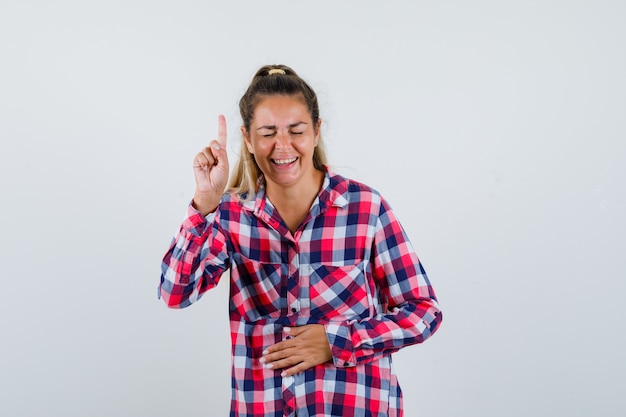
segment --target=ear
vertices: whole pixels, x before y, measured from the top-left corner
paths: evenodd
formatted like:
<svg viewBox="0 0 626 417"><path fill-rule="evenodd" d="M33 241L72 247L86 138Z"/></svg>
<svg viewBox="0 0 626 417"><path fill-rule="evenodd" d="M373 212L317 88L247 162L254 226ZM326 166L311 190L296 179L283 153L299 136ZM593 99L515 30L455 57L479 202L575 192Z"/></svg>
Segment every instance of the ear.
<svg viewBox="0 0 626 417"><path fill-rule="evenodd" d="M247 148L249 153L252 154L254 154L253 149L248 132L247 131L244 126L241 126L240 131L241 129L242 138L243 136Z"/></svg>
<svg viewBox="0 0 626 417"><path fill-rule="evenodd" d="M316 125L314 129L315 137L314 141L314 145L317 146L318 144L321 132L321 129L322 119L320 118L319 117Z"/></svg>

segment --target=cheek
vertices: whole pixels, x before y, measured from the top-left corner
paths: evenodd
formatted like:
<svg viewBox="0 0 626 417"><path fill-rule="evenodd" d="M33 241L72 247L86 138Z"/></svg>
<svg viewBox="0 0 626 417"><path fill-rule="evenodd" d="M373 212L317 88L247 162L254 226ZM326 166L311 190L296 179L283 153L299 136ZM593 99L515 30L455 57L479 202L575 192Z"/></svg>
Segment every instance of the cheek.
<svg viewBox="0 0 626 417"><path fill-rule="evenodd" d="M261 153L264 154L268 152L270 148L269 143L266 142L268 141L259 140L261 141L256 141L254 144L254 149L255 149L257 153Z"/></svg>
<svg viewBox="0 0 626 417"><path fill-rule="evenodd" d="M272 153L273 145L271 141L265 140L258 140L252 142L248 144L248 148L249 152L257 157L261 158L266 157Z"/></svg>
<svg viewBox="0 0 626 417"><path fill-rule="evenodd" d="M297 145L297 149L300 153L307 154L312 154L314 151L317 142L311 139L309 139L309 140L303 143L301 143Z"/></svg>

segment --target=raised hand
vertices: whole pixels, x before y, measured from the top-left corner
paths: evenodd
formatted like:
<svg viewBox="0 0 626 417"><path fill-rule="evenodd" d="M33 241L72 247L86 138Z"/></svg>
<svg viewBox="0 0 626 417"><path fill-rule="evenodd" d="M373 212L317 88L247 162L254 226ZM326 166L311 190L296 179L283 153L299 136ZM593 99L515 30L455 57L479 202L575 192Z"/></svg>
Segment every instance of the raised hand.
<svg viewBox="0 0 626 417"><path fill-rule="evenodd" d="M319 324L313 324L298 327L284 328L284 331L293 337L273 345L264 350L261 360L265 367L271 369L285 369L281 374L283 377L290 376L328 361L332 358L330 347L326 334L325 327Z"/></svg>
<svg viewBox="0 0 626 417"><path fill-rule="evenodd" d="M213 212L217 207L226 187L229 174L229 167L226 148L227 136L227 131L225 117L221 114L218 118L218 137L194 157L193 164L193 168L196 184L196 189L194 194L193 203L194 207L204 215Z"/></svg>

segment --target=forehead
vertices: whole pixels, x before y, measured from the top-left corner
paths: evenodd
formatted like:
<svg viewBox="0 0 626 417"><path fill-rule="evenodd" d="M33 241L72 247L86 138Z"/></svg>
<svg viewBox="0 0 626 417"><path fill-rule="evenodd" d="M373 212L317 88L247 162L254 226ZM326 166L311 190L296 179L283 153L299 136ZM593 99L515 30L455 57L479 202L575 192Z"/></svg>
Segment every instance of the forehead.
<svg viewBox="0 0 626 417"><path fill-rule="evenodd" d="M290 125L296 123L303 122L311 124L311 117L307 108L301 96L272 95L263 98L259 100L255 107L252 121L252 125L258 126L271 125L275 126L284 125Z"/></svg>

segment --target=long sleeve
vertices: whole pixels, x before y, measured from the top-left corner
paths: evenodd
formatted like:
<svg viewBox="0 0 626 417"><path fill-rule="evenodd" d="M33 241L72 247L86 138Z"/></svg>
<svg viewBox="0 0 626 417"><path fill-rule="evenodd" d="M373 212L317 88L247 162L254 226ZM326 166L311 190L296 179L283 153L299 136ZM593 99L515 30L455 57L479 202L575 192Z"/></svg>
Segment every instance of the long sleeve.
<svg viewBox="0 0 626 417"><path fill-rule="evenodd" d="M374 238L372 254L372 275L378 288L382 311L370 318L339 323L330 323L326 327L335 365L340 366L350 366L371 361L383 355L394 352L403 347L423 342L437 330L443 319L434 291L418 258L403 229L386 203L382 200Z"/></svg>
<svg viewBox="0 0 626 417"><path fill-rule="evenodd" d="M159 290L159 295L170 308L183 308L188 306L199 299L203 293L217 285L222 274L228 267L229 263L224 235L220 230L218 218L219 212L210 214L206 218L190 205L188 209L188 216L184 221L164 257L162 263L162 272Z"/></svg>

